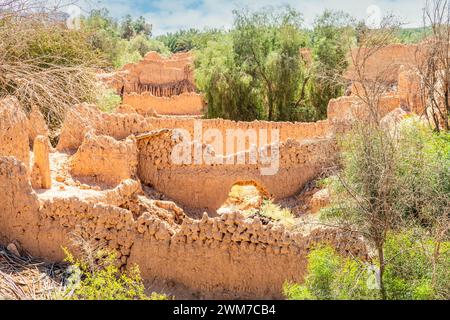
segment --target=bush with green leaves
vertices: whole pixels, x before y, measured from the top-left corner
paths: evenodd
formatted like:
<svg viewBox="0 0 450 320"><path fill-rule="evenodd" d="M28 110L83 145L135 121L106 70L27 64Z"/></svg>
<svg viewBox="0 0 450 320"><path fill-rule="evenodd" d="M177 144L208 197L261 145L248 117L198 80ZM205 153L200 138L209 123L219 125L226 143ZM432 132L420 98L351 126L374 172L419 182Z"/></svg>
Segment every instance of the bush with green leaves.
<svg viewBox="0 0 450 320"><path fill-rule="evenodd" d="M321 211L321 219L340 228L351 229L363 236L370 248L375 250L381 269L381 291L386 299L440 298L448 295L448 291L440 280L447 279L441 271L443 261L448 259L447 248L450 236L450 133L434 132L429 125L415 117L409 117L403 121L392 132L361 125L346 135L341 144L342 150L342 172L333 179L329 179L332 198L331 205ZM417 256L408 256L403 260L389 254L397 250L401 254L403 250L420 253L420 259L426 259L426 263L416 260ZM400 235L414 230L414 236L393 239L386 236L391 233ZM406 269L404 274L399 275L402 266L408 266L408 258L412 269ZM415 266L426 269L426 275L419 273ZM395 244L402 245L396 250ZM415 241L408 242L409 237Z"/></svg>
<svg viewBox="0 0 450 320"><path fill-rule="evenodd" d="M219 117L237 120L252 120L256 119L279 120L295 120L307 118L309 111L305 106L305 92L307 79L303 60L299 53L299 49L306 46L307 37L300 27L301 20L299 14L290 8L279 11L272 11L268 9L253 13L234 11L235 20L233 30L219 40L208 42L208 46L197 54L195 75L199 89L205 93L208 104L208 117Z"/></svg>
<svg viewBox="0 0 450 320"><path fill-rule="evenodd" d="M314 27L310 35L311 39L312 65L311 78L308 84L309 88L309 98L317 114L316 119L325 119L327 115L327 109L330 99L343 96L346 84L342 76L348 67L348 61L347 57L348 51L354 41L354 30L352 26L352 18L345 12L325 10L323 14L317 17L314 23Z"/></svg>
<svg viewBox="0 0 450 320"><path fill-rule="evenodd" d="M118 95L114 89L105 87L101 87L98 93L97 99L97 103L96 104L98 108L104 112L112 112L121 104L122 100L120 96Z"/></svg>
<svg viewBox="0 0 450 320"><path fill-rule="evenodd" d="M215 41L219 40L222 36L226 34L224 30L211 28L207 28L202 31L193 28L185 30L181 30L174 32L170 32L160 36L156 37L156 40L160 41L173 53L190 51L191 50L200 50L205 49L209 41Z"/></svg>
<svg viewBox="0 0 450 320"><path fill-rule="evenodd" d="M92 261L85 259L77 259L66 249L64 249L66 256L65 260L71 264L72 275L69 279L69 284L62 296L63 299L72 300L167 300L166 296L161 294L153 293L148 297L145 293L145 288L140 275L137 265L126 272L122 272L117 265L116 257L114 253L104 250L95 251L95 255Z"/></svg>
<svg viewBox="0 0 450 320"><path fill-rule="evenodd" d="M443 232L443 236L449 237L450 191L450 132L437 133L431 130L429 126L415 117L411 117L401 123L397 147L398 159L396 163L399 189L398 204L404 220L416 222L430 233L437 227L447 228L447 232Z"/></svg>
<svg viewBox="0 0 450 320"><path fill-rule="evenodd" d="M300 13L287 7L281 10L266 8L258 12L234 11L234 25L230 31L219 38L211 37L204 47L196 51L196 66L195 73L197 86L205 95L208 105L208 118L218 117L236 120L248 120L263 119L271 121L313 121L325 118L329 99L340 96L343 91L342 75L347 66L347 53L352 35L349 18L342 14L328 11L316 21L314 30L310 32L302 28L302 18ZM308 48L312 49L311 56L299 52Z"/></svg>
<svg viewBox="0 0 450 320"><path fill-rule="evenodd" d="M260 208L259 209L258 214L262 216L270 219L274 221L282 224L289 228L295 227L295 218L291 211L287 208L283 208L276 204L271 200L264 200Z"/></svg>
<svg viewBox="0 0 450 320"><path fill-rule="evenodd" d="M450 296L450 242L441 243L441 256L436 269L437 273L433 277L433 266L430 262L430 255L433 255L434 249L436 243L429 237L418 236L415 231L409 230L399 233L392 233L388 235L385 248L385 255L387 263L384 278L388 300L424 300L437 299L448 300ZM345 257L339 254L330 246L319 246L311 251L308 256L308 264L307 273L303 284L286 283L283 288L286 299L297 300L365 300L380 299L381 297L376 287L376 277L373 268L369 268L370 264L357 258ZM375 259L375 265L379 264Z"/></svg>
<svg viewBox="0 0 450 320"><path fill-rule="evenodd" d="M338 300L361 299L375 299L378 291L369 289L367 285L370 276L374 276L368 273L367 264L360 260L341 256L330 246L319 246L311 251L308 255L308 262L307 273L303 284L286 283L283 288L285 296L291 300Z"/></svg>
<svg viewBox="0 0 450 320"><path fill-rule="evenodd" d="M430 237L423 234L423 230L411 230L388 237L385 248L387 264L386 268L385 281L388 299L397 300L422 300L441 299L446 300L450 299L450 241L445 241L440 244L439 260L433 262L437 242Z"/></svg>
<svg viewBox="0 0 450 320"><path fill-rule="evenodd" d="M112 67L119 68L129 63L134 63L140 60L150 51L156 51L164 55L169 55L170 51L161 41L151 38L151 25L148 24L143 17L138 18L134 20L129 16L124 17L120 23L115 19L111 17L107 9L91 10L88 16L83 18L82 22L83 30L89 33L89 41L91 45L104 55Z"/></svg>

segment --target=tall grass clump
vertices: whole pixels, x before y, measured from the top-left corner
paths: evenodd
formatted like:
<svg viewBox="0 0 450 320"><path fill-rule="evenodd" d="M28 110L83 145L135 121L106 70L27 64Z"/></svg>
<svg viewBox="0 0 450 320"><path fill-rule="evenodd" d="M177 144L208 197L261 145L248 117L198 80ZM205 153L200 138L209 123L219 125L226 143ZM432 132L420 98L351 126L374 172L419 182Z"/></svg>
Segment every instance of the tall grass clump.
<svg viewBox="0 0 450 320"><path fill-rule="evenodd" d="M19 0L11 0L9 6L0 7L0 98L10 95L16 96L26 110L30 110L32 105L38 106L53 133L57 131L67 110L77 103L95 101L97 94L96 70L104 64L102 54L95 50L87 41L87 34L82 31L67 29L64 19L60 17L61 8L46 8L42 2L36 1L28 1L24 4Z"/></svg>

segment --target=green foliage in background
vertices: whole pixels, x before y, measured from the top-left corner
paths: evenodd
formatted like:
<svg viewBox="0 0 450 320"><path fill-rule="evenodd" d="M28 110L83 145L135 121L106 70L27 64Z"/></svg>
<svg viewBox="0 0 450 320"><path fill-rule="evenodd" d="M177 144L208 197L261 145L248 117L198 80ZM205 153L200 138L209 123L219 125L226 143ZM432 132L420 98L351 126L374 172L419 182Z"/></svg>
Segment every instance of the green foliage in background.
<svg viewBox="0 0 450 320"><path fill-rule="evenodd" d="M238 120L266 119L271 120L288 120L298 117L302 96L300 84L305 78L303 63L299 54L299 49L306 46L306 37L300 29L300 18L297 12L289 9L278 12L272 12L268 10L252 13L234 11L235 18L233 30L219 41L210 41L205 49L198 53L196 61L196 80L201 91L205 92L208 103L208 117L220 117Z"/></svg>
<svg viewBox="0 0 450 320"><path fill-rule="evenodd" d="M352 20L350 16L340 11L337 12L326 10L321 16L317 17L314 23L314 29L310 35L311 39L312 56L313 62L311 80L309 84L310 103L314 107L316 114L316 119L325 119L327 114L327 109L329 100L343 95L346 85L342 78L343 74L348 67L347 55L354 38L354 31L350 24Z"/></svg>
<svg viewBox="0 0 450 320"><path fill-rule="evenodd" d="M101 87L98 94L96 104L98 108L104 112L112 112L120 105L122 101L121 97L117 94L115 90L111 88Z"/></svg>
<svg viewBox="0 0 450 320"><path fill-rule="evenodd" d="M173 53L190 51L191 50L199 50L204 49L207 45L209 41L219 40L227 33L220 29L206 29L202 31L192 28L185 30L180 30L172 33L170 32L160 36L156 37L156 40L160 41Z"/></svg>
<svg viewBox="0 0 450 320"><path fill-rule="evenodd" d="M257 12L234 11L235 20L232 30L218 39L209 40L206 47L196 51L196 66L195 73L198 88L205 94L208 105L208 118L220 117L236 120L248 120L263 119L271 121L313 121L326 118L326 109L329 99L341 95L343 88L341 77L347 66L345 59L351 35L345 15L333 12L326 12L316 22L315 29L311 32L306 32L301 25L302 21L301 14L290 8L280 9L267 8ZM305 53L300 54L301 49L312 48L311 54Z"/></svg>
<svg viewBox="0 0 450 320"><path fill-rule="evenodd" d="M427 27L428 28L404 28L400 29L397 33L398 42L406 44L415 44L419 43L424 40L427 36L431 34L431 30Z"/></svg>
<svg viewBox="0 0 450 320"><path fill-rule="evenodd" d="M107 9L92 10L89 15L82 20L83 29L90 34L89 41L93 47L104 55L111 66L119 68L128 63L133 63L140 60L150 51L156 51L164 55L169 55L171 51L161 42L150 37L152 27L142 16L134 20L131 16L125 16L120 23L115 19L111 17Z"/></svg>

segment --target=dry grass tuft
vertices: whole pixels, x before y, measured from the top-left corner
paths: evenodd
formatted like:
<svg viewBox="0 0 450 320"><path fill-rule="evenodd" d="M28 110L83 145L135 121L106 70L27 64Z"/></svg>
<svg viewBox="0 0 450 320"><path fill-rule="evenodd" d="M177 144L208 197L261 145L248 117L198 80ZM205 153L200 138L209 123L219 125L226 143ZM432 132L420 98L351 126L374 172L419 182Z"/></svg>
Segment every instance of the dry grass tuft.
<svg viewBox="0 0 450 320"><path fill-rule="evenodd" d="M26 110L30 110L32 105L37 105L43 113L52 132L55 136L67 110L77 104L84 102L94 102L98 94L98 83L96 77L97 70L105 64L101 55L90 46L87 40L88 35L81 31L67 29L64 18L60 17L61 7L48 8L40 1L9 0L9 7L0 7L0 98L10 95L16 96Z"/></svg>
<svg viewBox="0 0 450 320"><path fill-rule="evenodd" d="M63 277L65 269L62 264L48 263L36 259L28 255L19 257L11 253L4 247L0 246L0 300L47 300L56 298L56 293L61 292L63 287Z"/></svg>

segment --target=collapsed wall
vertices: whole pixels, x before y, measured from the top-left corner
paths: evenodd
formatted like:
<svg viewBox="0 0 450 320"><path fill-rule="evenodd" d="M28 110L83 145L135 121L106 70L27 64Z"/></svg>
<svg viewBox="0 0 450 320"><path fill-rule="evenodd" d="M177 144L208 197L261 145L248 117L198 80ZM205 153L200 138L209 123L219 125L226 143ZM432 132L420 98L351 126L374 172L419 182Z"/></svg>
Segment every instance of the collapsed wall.
<svg viewBox="0 0 450 320"><path fill-rule="evenodd" d="M49 135L49 130L45 120L42 114L37 106L33 105L31 109L31 111L29 115L29 135L30 145L34 145L33 144L34 141L37 136L43 136L48 137Z"/></svg>
<svg viewBox="0 0 450 320"><path fill-rule="evenodd" d="M40 204L37 195L32 188L29 179L28 166L15 157L0 155L0 188L2 195L0 198L0 241L4 244L10 243L14 240L18 241L22 246L31 252L37 252L38 244L33 237L38 233L40 221L38 213ZM24 143L28 147L28 137Z"/></svg>
<svg viewBox="0 0 450 320"><path fill-rule="evenodd" d="M423 114L425 110L425 103L423 100L422 92L421 83L420 77L417 71L413 69L405 67L401 67L398 80L398 90L397 90L400 100L401 106L407 106L409 110L419 115Z"/></svg>
<svg viewBox="0 0 450 320"><path fill-rule="evenodd" d="M76 149L82 144L85 134L94 129L94 133L98 135L104 135L112 137L116 139L123 139L132 134L144 133L152 129L152 125L148 119L138 114L103 113L95 105L83 104L75 106L67 111L66 117L61 130L60 137L57 147L58 151Z"/></svg>
<svg viewBox="0 0 450 320"><path fill-rule="evenodd" d="M345 96L330 100L328 105L327 116L328 120L335 130L341 132L346 130L358 119L365 122L371 115L371 114L367 107L358 96L352 95L350 96ZM376 115L380 120L389 113L402 106L402 97L395 93L386 93L380 97L378 104L375 111Z"/></svg>
<svg viewBox="0 0 450 320"><path fill-rule="evenodd" d="M204 107L204 102L202 96L196 93L184 93L180 95L175 95L168 97L161 97L155 96L147 92L140 94L132 93L123 95L123 105L119 107L118 112L132 113L134 112L146 116L155 114L164 115L201 115Z"/></svg>
<svg viewBox="0 0 450 320"><path fill-rule="evenodd" d="M78 248L72 239L86 239L115 251L122 266L127 268L138 264L144 278L172 281L216 298L281 298L281 286L286 281L301 282L305 271L307 253L313 244L322 240L331 242L340 250L363 256L367 255L364 246L355 235L337 235L325 229L309 235L299 234L272 223L266 224L255 218L244 218L238 211L213 218L206 215L200 220L190 219L174 203L150 199L143 191L139 181L133 179L133 158L137 151L139 171L154 179L166 182L169 194L178 188L178 194L192 194L191 190L209 189L211 194L204 193L206 200L212 202L198 205L215 207L212 194L216 193L220 198L228 193L233 183L242 178L252 180L274 193L294 190L301 183L313 177L319 167L332 159L328 146L331 142L326 139L308 142L286 141L280 148L282 174L272 182L259 178L258 167L238 166L235 171L219 166L210 170L191 166L167 168L172 138L168 130L152 133L139 140L137 149L133 138L126 138L130 131L145 131L153 126L150 120L138 115L101 114L93 107L83 105L78 107L83 113L76 116L69 111L65 122L72 121L73 129L66 122L60 143L64 146L79 145L76 153L67 155L67 163L58 163L58 167L85 168L89 163L89 170L81 172L86 176L95 174L114 177L109 186L100 189L92 188L86 190L61 182L53 166L49 190L33 190L27 164L13 157L0 155L0 188L5 191L0 200L0 241L5 244L13 242L31 254L55 261L64 259L63 246L78 254ZM55 152L48 148L47 137L37 136L36 140L36 172L48 179L48 152ZM28 121L22 116L18 122L16 113L11 112L2 119L24 129L20 140L8 140L10 146L29 151L28 130L22 125ZM121 169L111 174L106 164L116 161ZM97 134L110 134L123 141L89 132L94 128ZM1 135L9 132L9 127L2 128ZM192 186L185 185L183 179L191 180ZM54 160L61 158L56 155L49 158ZM116 176L122 171L128 174ZM184 170L187 174L178 176ZM193 181L196 174L199 180Z"/></svg>
<svg viewBox="0 0 450 320"><path fill-rule="evenodd" d="M379 80L380 75L383 75L384 80L393 82L397 82L402 64L405 67L410 68L417 65L420 54L420 45L391 44L383 47L375 51L372 49L356 48L352 49L349 58L350 65L344 76L350 80L354 80L358 79L356 72L354 63L364 64L364 75L367 80Z"/></svg>

